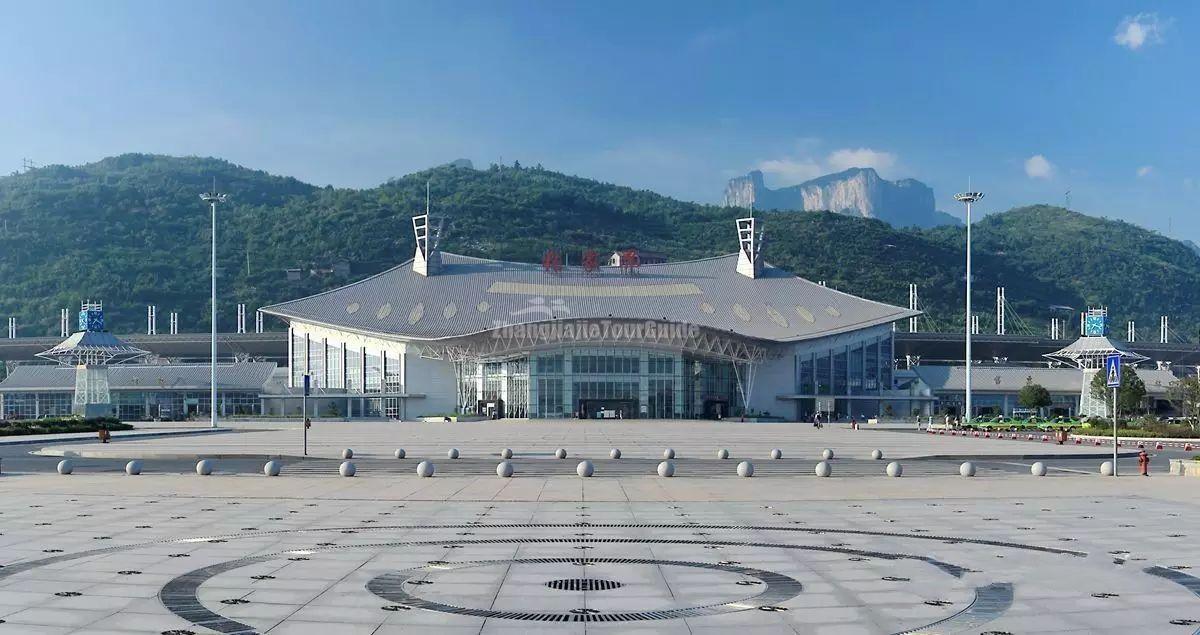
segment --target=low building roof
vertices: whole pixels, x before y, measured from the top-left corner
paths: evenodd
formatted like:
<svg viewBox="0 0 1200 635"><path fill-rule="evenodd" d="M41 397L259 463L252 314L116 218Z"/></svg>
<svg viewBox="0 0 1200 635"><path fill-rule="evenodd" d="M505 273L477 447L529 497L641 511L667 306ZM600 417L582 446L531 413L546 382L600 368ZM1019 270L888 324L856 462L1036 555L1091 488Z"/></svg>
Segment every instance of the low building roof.
<svg viewBox="0 0 1200 635"><path fill-rule="evenodd" d="M1040 368L1018 367L972 366L972 392L997 392L1016 393L1028 383L1040 384L1052 393L1079 393L1081 389L1081 371L1074 368ZM914 366L913 371L933 392L963 392L966 384L964 366L930 366ZM1137 374L1145 384L1148 394L1159 396L1166 394L1169 385L1177 379L1169 370L1137 369Z"/></svg>
<svg viewBox="0 0 1200 635"><path fill-rule="evenodd" d="M845 294L765 264L761 277L750 278L736 272L737 254L692 261L645 265L633 276L606 268L591 273L571 266L558 273L546 271L541 265L490 260L442 252L440 272L427 277L413 271L411 261L361 281L309 297L264 307L263 311L279 317L360 332L423 340L435 340L475 334L510 325L569 320L633 319L686 323L763 340L790 341L810 339L893 322L920 314L915 311Z"/></svg>
<svg viewBox="0 0 1200 635"><path fill-rule="evenodd" d="M110 390L210 390L210 366L191 364L136 364L111 366L108 371ZM75 390L75 368L61 365L29 364L17 366L0 385L0 392L25 392ZM244 362L244 363L217 365L217 386L218 390L261 392L276 368L275 362Z"/></svg>

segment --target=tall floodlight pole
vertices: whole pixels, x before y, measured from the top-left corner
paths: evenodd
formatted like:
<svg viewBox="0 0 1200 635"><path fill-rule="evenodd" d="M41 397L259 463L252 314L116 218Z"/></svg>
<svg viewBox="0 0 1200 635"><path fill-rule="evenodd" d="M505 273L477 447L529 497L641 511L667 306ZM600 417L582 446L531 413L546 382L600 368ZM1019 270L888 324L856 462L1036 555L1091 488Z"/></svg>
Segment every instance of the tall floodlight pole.
<svg viewBox="0 0 1200 635"><path fill-rule="evenodd" d="M953 198L966 204L966 303L965 307L966 319L965 364L965 411L963 419L964 424L969 424L972 416L971 351L972 338L971 317L972 270L971 265L971 246L972 204L985 196L982 192L966 192L957 194Z"/></svg>
<svg viewBox="0 0 1200 635"><path fill-rule="evenodd" d="M216 375L217 342L216 338L217 330L216 287L216 216L217 204L226 201L228 195L216 192L216 182L214 178L212 191L199 195L201 199L210 204L211 212L211 290L210 303L211 349L210 372L210 427L217 428L217 398Z"/></svg>

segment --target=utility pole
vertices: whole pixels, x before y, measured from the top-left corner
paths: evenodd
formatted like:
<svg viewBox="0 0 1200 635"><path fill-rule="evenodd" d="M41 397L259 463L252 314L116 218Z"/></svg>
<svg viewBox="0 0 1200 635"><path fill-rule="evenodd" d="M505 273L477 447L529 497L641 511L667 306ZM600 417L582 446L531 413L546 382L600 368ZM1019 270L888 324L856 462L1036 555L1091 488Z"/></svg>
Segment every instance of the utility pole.
<svg viewBox="0 0 1200 635"><path fill-rule="evenodd" d="M217 397L216 370L217 348L216 268L216 222L217 204L227 201L227 195L217 192L215 177L212 190L200 195L201 199L210 205L211 209L211 272L210 303L211 349L210 372L210 423L212 428L217 428Z"/></svg>
<svg viewBox="0 0 1200 635"><path fill-rule="evenodd" d="M966 207L966 302L965 310L966 320L965 363L965 411L963 419L964 424L969 424L972 416L971 369L972 322L971 301L972 284L971 249L972 204L985 197L982 192L967 192L956 194L954 198L958 201L965 203Z"/></svg>

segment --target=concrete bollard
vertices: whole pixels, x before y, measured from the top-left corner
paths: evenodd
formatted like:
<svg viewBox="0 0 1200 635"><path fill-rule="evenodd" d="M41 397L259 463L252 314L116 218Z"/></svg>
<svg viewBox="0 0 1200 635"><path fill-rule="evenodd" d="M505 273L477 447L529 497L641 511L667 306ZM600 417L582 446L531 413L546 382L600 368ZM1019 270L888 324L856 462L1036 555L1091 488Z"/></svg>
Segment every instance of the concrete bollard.
<svg viewBox="0 0 1200 635"><path fill-rule="evenodd" d="M594 465L589 460L585 460L578 463L576 471L579 477L591 477L594 473Z"/></svg>
<svg viewBox="0 0 1200 635"><path fill-rule="evenodd" d="M406 452L403 448L395 449L394 455L396 459L404 459L406 456Z"/></svg>
<svg viewBox="0 0 1200 635"><path fill-rule="evenodd" d="M657 468L657 472L660 477L673 477L675 472L675 465L671 460L661 461Z"/></svg>
<svg viewBox="0 0 1200 635"><path fill-rule="evenodd" d="M676 455L675 450L671 448L666 448L663 453L663 458L669 460L674 459Z"/></svg>
<svg viewBox="0 0 1200 635"><path fill-rule="evenodd" d="M514 472L514 466L510 461L504 460L497 464L496 470L497 476L504 478L509 478L513 476Z"/></svg>
<svg viewBox="0 0 1200 635"><path fill-rule="evenodd" d="M563 459L567 458L567 451L562 448L558 448L555 453L556 458Z"/></svg>
<svg viewBox="0 0 1200 635"><path fill-rule="evenodd" d="M353 477L356 472L356 467L354 463L348 460L341 463L339 467L339 474L344 477Z"/></svg>
<svg viewBox="0 0 1200 635"><path fill-rule="evenodd" d="M59 474L64 475L70 475L73 471L74 463L69 459L65 459L60 461L57 465L57 470Z"/></svg>
<svg viewBox="0 0 1200 635"><path fill-rule="evenodd" d="M886 469L886 474L890 477L901 477L903 472L902 465L898 462L892 461L894 462L889 463Z"/></svg>
<svg viewBox="0 0 1200 635"><path fill-rule="evenodd" d="M127 475L140 475L143 468L143 462L140 460L130 460L125 467L125 471Z"/></svg>
<svg viewBox="0 0 1200 635"><path fill-rule="evenodd" d="M280 461L276 460L269 460L264 464L263 471L266 476L271 477L279 476L282 465Z"/></svg>
<svg viewBox="0 0 1200 635"><path fill-rule="evenodd" d="M616 448L612 448L609 455L611 459L620 459L622 455L621 450Z"/></svg>
<svg viewBox="0 0 1200 635"><path fill-rule="evenodd" d="M416 471L418 476L424 478L432 477L435 472L435 467L433 463L428 461L422 461L417 465Z"/></svg>
<svg viewBox="0 0 1200 635"><path fill-rule="evenodd" d="M500 457L503 459L511 459L513 455L513 451L509 448L504 448L500 453Z"/></svg>
<svg viewBox="0 0 1200 635"><path fill-rule="evenodd" d="M342 460L347 460L353 458L354 454L352 449L347 448L342 451L341 456Z"/></svg>
<svg viewBox="0 0 1200 635"><path fill-rule="evenodd" d="M1103 476L1114 476L1114 469L1113 462L1109 461L1106 461L1101 464L1100 469L1100 474Z"/></svg>
<svg viewBox="0 0 1200 635"><path fill-rule="evenodd" d="M198 461L195 468L198 475L211 475L214 468L214 461L210 459L203 459Z"/></svg>
<svg viewBox="0 0 1200 635"><path fill-rule="evenodd" d="M725 460L729 458L729 452L726 448L722 448L718 450L716 455L718 459Z"/></svg>
<svg viewBox="0 0 1200 635"><path fill-rule="evenodd" d="M817 477L829 477L831 474L831 468L830 464L826 461L822 461L817 463L815 467L815 473Z"/></svg>
<svg viewBox="0 0 1200 635"><path fill-rule="evenodd" d="M770 458L773 460L778 460L782 458L782 451L779 449L773 449L770 453Z"/></svg>
<svg viewBox="0 0 1200 635"><path fill-rule="evenodd" d="M752 477L754 473L754 465L749 461L742 461L737 467L737 474L741 477Z"/></svg>
<svg viewBox="0 0 1200 635"><path fill-rule="evenodd" d="M871 458L874 460L880 460L883 458L883 454L881 450L876 449L871 452Z"/></svg>
<svg viewBox="0 0 1200 635"><path fill-rule="evenodd" d="M976 473L976 468L974 464L969 461L961 463L959 471L960 475L964 477L974 477Z"/></svg>
<svg viewBox="0 0 1200 635"><path fill-rule="evenodd" d="M448 458L453 460L459 458L460 454L459 450L455 448L451 448L447 453Z"/></svg>
<svg viewBox="0 0 1200 635"><path fill-rule="evenodd" d="M827 461L834 458L834 452L830 449L827 448L822 451L822 458Z"/></svg>
<svg viewBox="0 0 1200 635"><path fill-rule="evenodd" d="M1046 475L1047 470L1045 464L1042 462L1036 462L1031 465L1030 471L1033 476L1041 477Z"/></svg>

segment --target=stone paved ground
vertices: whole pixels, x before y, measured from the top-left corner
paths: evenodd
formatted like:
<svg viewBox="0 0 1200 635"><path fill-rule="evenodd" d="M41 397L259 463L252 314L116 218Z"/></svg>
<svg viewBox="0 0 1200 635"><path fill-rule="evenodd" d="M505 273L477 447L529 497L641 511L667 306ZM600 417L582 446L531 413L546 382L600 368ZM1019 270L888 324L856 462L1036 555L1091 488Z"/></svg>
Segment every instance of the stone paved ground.
<svg viewBox="0 0 1200 635"><path fill-rule="evenodd" d="M905 477L662 478L634 473L595 479L527 474L504 480L492 474L417 477L410 472L365 472L355 479L286 468L283 476L88 473L3 475L0 485L0 633L505 633L1046 633L1197 633L1200 622L1200 555L1193 481L1181 477L1113 478L1067 472L1040 480L1023 471L996 471L971 479L906 470ZM448 441L481 454L498 440L514 447L554 446L563 437L520 443L482 425L472 438L432 439L429 448ZM696 453L720 443L758 455L777 441L731 437L673 442L677 450ZM876 431L901 452L943 453L942 439ZM637 428L629 428L625 451L650 466L663 441L660 430L645 430L646 443L636 444ZM796 452L809 453L829 439L861 438L872 434L829 429ZM592 438L571 446L606 451L611 438ZM847 456L873 445L868 438L862 447L845 442ZM528 457L537 464L576 463ZM332 453L341 438L319 444Z"/></svg>

